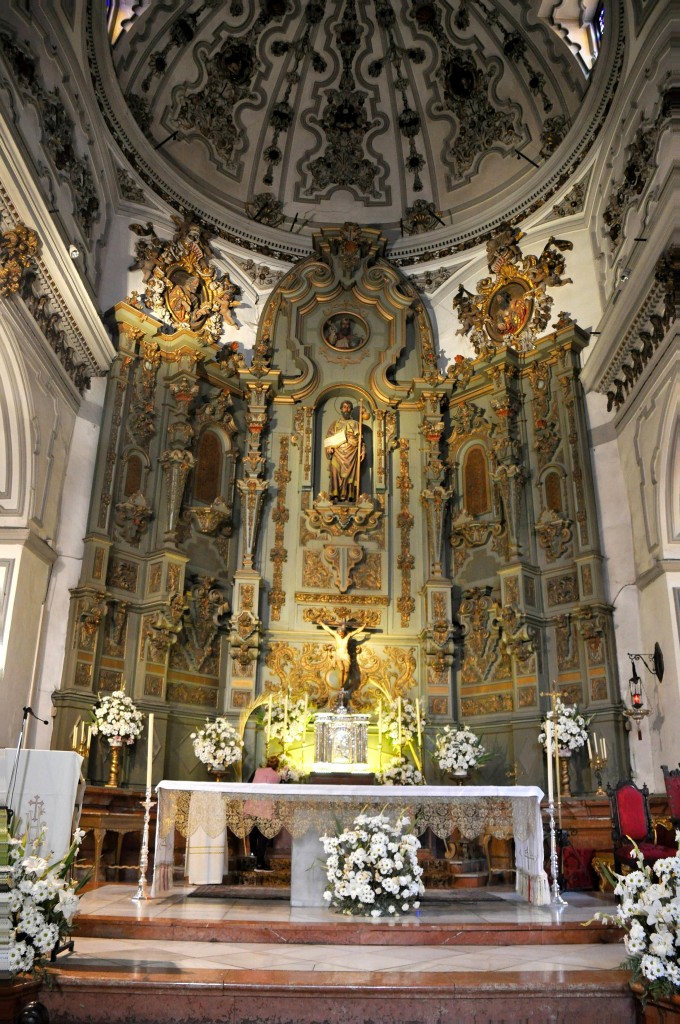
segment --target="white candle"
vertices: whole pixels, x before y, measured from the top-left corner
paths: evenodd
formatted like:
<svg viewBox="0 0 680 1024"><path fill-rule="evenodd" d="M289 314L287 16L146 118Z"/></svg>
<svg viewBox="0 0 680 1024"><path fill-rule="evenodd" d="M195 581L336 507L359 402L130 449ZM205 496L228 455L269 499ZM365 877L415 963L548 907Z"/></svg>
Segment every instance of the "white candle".
<svg viewBox="0 0 680 1024"><path fill-rule="evenodd" d="M272 709L272 694L269 695L266 728L265 737L267 745L270 741L271 735Z"/></svg>
<svg viewBox="0 0 680 1024"><path fill-rule="evenodd" d="M152 773L153 755L154 723L154 713L150 712L148 719L148 736L147 757L146 786L147 790L151 788Z"/></svg>
<svg viewBox="0 0 680 1024"><path fill-rule="evenodd" d="M402 700L400 696L398 699L398 742L399 752L401 755L402 741Z"/></svg>
<svg viewBox="0 0 680 1024"><path fill-rule="evenodd" d="M72 750L77 750L78 746L78 724L76 723L73 728L72 746Z"/></svg>
<svg viewBox="0 0 680 1024"><path fill-rule="evenodd" d="M602 739L602 758L606 760L607 758L606 745L606 741L604 737Z"/></svg>
<svg viewBox="0 0 680 1024"><path fill-rule="evenodd" d="M416 712L417 733L418 741L418 745L421 746L422 738L421 720L420 705L420 699L416 698L415 706Z"/></svg>
<svg viewBox="0 0 680 1024"><path fill-rule="evenodd" d="M593 745L596 757L597 756L599 755L598 740L595 732L593 731L592 735Z"/></svg>
<svg viewBox="0 0 680 1024"><path fill-rule="evenodd" d="M92 730L92 726L88 724L87 737L87 750L89 754L91 744Z"/></svg>
<svg viewBox="0 0 680 1024"><path fill-rule="evenodd" d="M589 759L591 762L593 758L591 745L590 738L587 738L587 747Z"/></svg>
<svg viewBox="0 0 680 1024"><path fill-rule="evenodd" d="M546 720L546 746L547 768L548 798L549 803L553 803L553 779L552 736L552 723Z"/></svg>

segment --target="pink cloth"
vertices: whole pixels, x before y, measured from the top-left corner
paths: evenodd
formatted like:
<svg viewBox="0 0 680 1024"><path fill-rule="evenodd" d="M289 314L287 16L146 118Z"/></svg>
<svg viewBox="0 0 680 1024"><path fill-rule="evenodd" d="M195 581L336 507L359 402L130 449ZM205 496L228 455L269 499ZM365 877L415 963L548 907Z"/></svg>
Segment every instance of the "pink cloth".
<svg viewBox="0 0 680 1024"><path fill-rule="evenodd" d="M243 810L245 814L263 819L271 819L274 813L272 800L265 798L250 798L244 802ZM252 782L254 784L276 784L280 782L280 778L276 771L269 767L261 767L256 770Z"/></svg>

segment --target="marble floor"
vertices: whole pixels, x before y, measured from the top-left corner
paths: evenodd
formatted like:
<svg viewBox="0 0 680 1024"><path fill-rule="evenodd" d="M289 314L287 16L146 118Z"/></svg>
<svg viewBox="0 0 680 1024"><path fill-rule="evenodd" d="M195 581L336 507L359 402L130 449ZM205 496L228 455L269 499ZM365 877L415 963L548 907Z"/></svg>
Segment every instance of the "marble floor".
<svg viewBox="0 0 680 1024"><path fill-rule="evenodd" d="M625 956L622 943L487 945L396 945L343 943L341 930L334 944L190 941L166 939L76 937L74 953L59 956L58 966L67 970L112 970L150 973L221 970L283 972L366 972L383 975L393 972L490 972L508 975L529 969L545 976L577 971L616 970ZM166 898L143 902L132 901L136 886L118 884L101 886L82 895L81 913L93 922L97 917L160 922L234 922L255 920L272 923L331 923L340 929L356 920L339 916L324 908L293 908L281 900L189 899L191 888L177 888ZM611 894L587 893L566 893L567 904L564 908L530 906L509 888L493 887L498 900L454 903L424 901L418 915L389 922L391 928L417 928L421 925L475 924L481 928L488 924L571 925L588 921L596 911L612 912L614 904Z"/></svg>

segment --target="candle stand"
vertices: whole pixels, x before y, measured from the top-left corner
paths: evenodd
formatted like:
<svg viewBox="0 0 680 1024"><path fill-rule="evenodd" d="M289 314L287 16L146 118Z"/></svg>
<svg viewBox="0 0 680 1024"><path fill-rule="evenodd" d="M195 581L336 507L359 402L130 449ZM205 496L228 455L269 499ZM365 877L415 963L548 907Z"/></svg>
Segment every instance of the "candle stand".
<svg viewBox="0 0 680 1024"><path fill-rule="evenodd" d="M559 870L557 850L557 841L555 823L554 802L551 798L548 805L549 822L550 828L550 861L552 881L552 895L551 904L563 907L568 905L566 900L561 896L558 879Z"/></svg>
<svg viewBox="0 0 680 1024"><path fill-rule="evenodd" d="M148 890L147 878L146 877L148 865L150 820L151 807L155 806L155 801L151 801L151 786L147 786L145 801L140 802L145 811L142 840L140 855L140 872L137 893L132 897L132 901L146 901L151 899Z"/></svg>
<svg viewBox="0 0 680 1024"><path fill-rule="evenodd" d="M598 785L595 795L606 795L602 787L602 773L607 764L607 757L597 754L595 754L590 757L589 762L591 768L595 774Z"/></svg>

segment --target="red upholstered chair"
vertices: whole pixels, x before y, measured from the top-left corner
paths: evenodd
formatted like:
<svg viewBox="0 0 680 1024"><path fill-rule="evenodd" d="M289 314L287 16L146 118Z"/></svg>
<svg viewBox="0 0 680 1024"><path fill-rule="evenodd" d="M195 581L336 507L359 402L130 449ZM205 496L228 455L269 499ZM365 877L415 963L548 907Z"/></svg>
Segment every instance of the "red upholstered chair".
<svg viewBox="0 0 680 1024"><path fill-rule="evenodd" d="M608 784L607 789L611 809L615 870L620 874L623 863L634 868L636 864L630 860L635 843L642 853L646 864L652 864L658 859L674 856L677 851L674 847L656 844L654 840L648 799L649 795L646 784L640 789L628 778L619 782L614 790Z"/></svg>
<svg viewBox="0 0 680 1024"><path fill-rule="evenodd" d="M669 808L669 813L672 823L675 828L680 828L680 767L672 770L669 770L667 765L661 765L663 773Z"/></svg>

